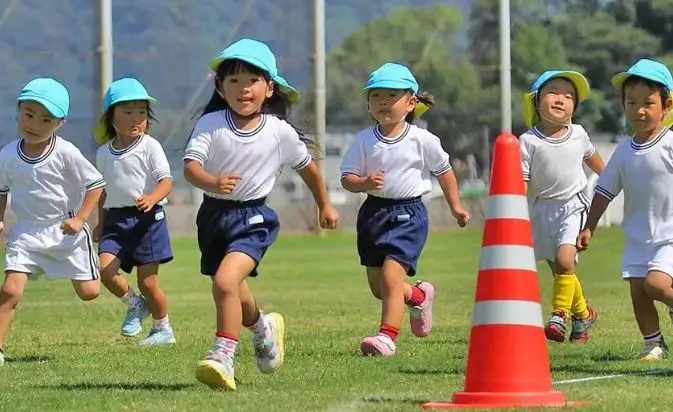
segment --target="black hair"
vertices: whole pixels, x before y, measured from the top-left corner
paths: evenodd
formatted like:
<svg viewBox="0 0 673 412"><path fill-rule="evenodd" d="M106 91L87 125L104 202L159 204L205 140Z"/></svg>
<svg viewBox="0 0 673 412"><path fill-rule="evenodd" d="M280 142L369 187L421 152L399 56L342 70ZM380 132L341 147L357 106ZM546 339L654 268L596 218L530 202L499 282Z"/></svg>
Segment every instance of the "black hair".
<svg viewBox="0 0 673 412"><path fill-rule="evenodd" d="M428 110L436 105L436 99L433 95L426 91L419 91L415 95L419 103L421 103L428 107ZM411 123L415 120L416 116L415 117L414 109L406 115L405 120L407 123ZM408 88L407 92L413 94L414 94L413 90L409 89Z"/></svg>
<svg viewBox="0 0 673 412"><path fill-rule="evenodd" d="M666 102L668 99L670 92L667 87L660 83L638 76L633 75L628 77L624 83L621 90L622 104L624 104L625 100L625 92L626 88L638 84L643 84L647 86L650 90L657 91L661 98L662 107L665 107Z"/></svg>
<svg viewBox="0 0 673 412"><path fill-rule="evenodd" d="M574 83L569 79L565 77L560 76L558 77L553 77L542 84L538 89L540 92L546 84L555 79L562 79L568 82L572 85L574 91L573 98L574 106L572 115L575 115L578 105L578 91ZM541 118L539 111L539 106L541 95L539 92L535 94L535 111L538 117Z"/></svg>
<svg viewBox="0 0 673 412"><path fill-rule="evenodd" d="M120 102L110 106L101 116L101 121L104 126L104 142L108 142L112 140L117 136L117 132L113 124L114 117L113 114L115 108L124 103L129 103L127 102ZM149 129L153 121L158 123L155 117L150 104L148 101L145 101L147 105L147 129Z"/></svg>

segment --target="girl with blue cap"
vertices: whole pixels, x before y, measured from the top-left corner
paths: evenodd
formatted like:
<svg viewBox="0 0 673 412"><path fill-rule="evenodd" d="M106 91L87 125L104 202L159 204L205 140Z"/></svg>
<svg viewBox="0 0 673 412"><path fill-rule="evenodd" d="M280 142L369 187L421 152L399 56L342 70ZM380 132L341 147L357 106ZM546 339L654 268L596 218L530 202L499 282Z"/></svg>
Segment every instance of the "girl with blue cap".
<svg viewBox="0 0 673 412"><path fill-rule="evenodd" d="M565 70L550 70L542 73L534 82L529 93L524 96L524 120L530 129L520 136L521 165L530 203L531 222L533 227L535 256L537 260L545 260L554 276L551 314L544 329L547 339L558 342L564 342L566 337L566 323L571 320L572 329L569 338L570 342L586 342L589 337L589 330L597 321L597 311L587 303L582 286L576 273L577 255L575 241L585 222L589 204L585 194L588 181L583 167L584 163L599 176L604 168L603 160L591 142L587 132L581 125L571 123L571 119L578 105L588 97L590 89L587 79L579 72Z"/></svg>
<svg viewBox="0 0 673 412"><path fill-rule="evenodd" d="M129 337L137 336L142 330L142 320L151 313L153 320L153 325L147 337L140 341L140 345L173 344L176 340L168 318L166 297L159 284L158 275L159 265L171 261L173 257L164 206L172 189L172 181L169 163L160 143L147 133L153 118L151 107L157 100L150 96L143 85L135 78L125 78L112 82L103 98L103 114L95 131L95 140L102 144L97 151L96 164L108 183L99 205L98 224L94 231L94 237L100 241L99 254L102 282L111 293L121 299L128 307L126 316L121 327L121 335ZM124 277L117 274L120 269L130 274L135 266L137 270L137 283L141 294L136 294Z"/></svg>
<svg viewBox="0 0 673 412"><path fill-rule="evenodd" d="M367 193L367 197L360 209L357 221L357 246L361 265L365 266L370 289L375 298L382 300L382 314L378 333L363 339L360 346L363 354L375 356L393 356L397 350L395 342L402 324L405 303L409 310L412 333L418 337L426 337L432 329L432 308L435 292L432 283L419 281L413 286L405 282L405 278L415 276L419 258L428 236L428 212L420 197L432 191L432 176L439 182L453 215L461 227L467 224L470 215L461 204L456 179L447 154L442 147L438 137L426 130L411 124L414 119L421 115L433 105L435 99L427 93L419 93L419 85L410 70L401 64L386 63L370 74L364 89L367 96L369 115L377 123L357 134L344 155L341 165L341 180L343 188L354 193Z"/></svg>
<svg viewBox="0 0 673 412"><path fill-rule="evenodd" d="M196 378L214 389L235 390L234 369L234 356L239 341L241 325L246 326L253 334L253 343L258 367L262 373L273 373L284 361L284 318L278 313L265 314L259 308L248 287L246 279L257 275L258 266L267 250L277 238L280 223L277 214L266 203L280 170L286 165L297 171L311 191L318 206L320 223L323 228L334 229L339 216L331 203L321 174L297 131L287 120L290 105L299 100L299 94L278 72L275 56L266 44L252 39L242 39L229 46L210 62L209 67L215 72L213 93L188 141L184 157L184 173L187 181L206 192L197 216L198 243L201 254L201 273L211 278L217 325L214 347L197 366Z"/></svg>
<svg viewBox="0 0 673 412"><path fill-rule="evenodd" d="M5 248L5 278L0 290L0 366L4 363L4 339L17 306L21 300L27 281L44 272L47 279L69 279L80 300L89 301L98 297L100 286L97 258L87 221L94 210L105 185L103 177L73 144L54 134L69 115L69 93L62 84L52 78L37 78L25 85L18 96L18 131L21 137L9 143L0 150L0 232L4 227L3 222L9 193L11 192L11 207L17 218L7 236Z"/></svg>
<svg viewBox="0 0 673 412"><path fill-rule="evenodd" d="M640 355L641 360L662 360L667 348L660 330L659 319L654 301L660 301L667 305L673 320L673 190L673 133L670 129L673 104L673 78L668 68L657 60L641 59L624 72L616 74L612 79L612 85L621 92L626 118L633 134L631 139L624 140L617 146L597 184L585 228L577 238L577 247L584 250L588 247L599 221L609 204L620 192L624 191L624 213L622 225L626 238L621 264L622 277L629 282L631 299L635 318L644 340L644 347Z"/></svg>

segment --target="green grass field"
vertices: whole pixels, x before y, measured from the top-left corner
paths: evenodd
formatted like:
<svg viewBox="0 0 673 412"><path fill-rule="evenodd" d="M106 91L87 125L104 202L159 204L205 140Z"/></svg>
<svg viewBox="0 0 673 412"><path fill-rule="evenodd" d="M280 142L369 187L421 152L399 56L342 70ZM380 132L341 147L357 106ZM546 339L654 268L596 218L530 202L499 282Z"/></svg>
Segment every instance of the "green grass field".
<svg viewBox="0 0 673 412"><path fill-rule="evenodd" d="M435 329L428 339L413 338L406 323L398 343L398 356L384 360L359 356L359 339L377 329L380 303L370 295L363 271L358 264L353 235L334 233L325 238L305 237L280 238L269 252L263 264L260 278L251 281L251 288L265 311L280 311L285 317L287 327L286 364L274 376L263 375L256 370L250 334L245 330L236 361L239 390L232 393L216 393L194 380L194 368L211 344L214 331L214 312L208 279L198 274L198 253L194 239L174 240L176 259L163 268L162 282L169 298L170 316L179 342L175 347L143 348L136 345L139 338L125 339L118 332L125 307L105 290L97 300L86 304L78 301L68 282L30 282L6 342L8 361L0 370L0 411L101 411L105 410L182 411L419 411L424 401L449 399L452 393L462 387L481 237L478 231L431 235L420 264L420 277L436 284ZM641 348L641 340L631 313L627 287L618 273L622 241L619 229L601 230L589 253L582 257L580 269L588 296L599 311L599 322L588 345L550 344L552 378L558 380L669 368L669 361L647 364L634 360ZM568 400L590 400L588 411L670 411L670 378L661 375L628 377L558 385ZM546 312L552 284L545 266L540 265L540 280ZM664 333L671 333L670 323L663 308L660 312Z"/></svg>

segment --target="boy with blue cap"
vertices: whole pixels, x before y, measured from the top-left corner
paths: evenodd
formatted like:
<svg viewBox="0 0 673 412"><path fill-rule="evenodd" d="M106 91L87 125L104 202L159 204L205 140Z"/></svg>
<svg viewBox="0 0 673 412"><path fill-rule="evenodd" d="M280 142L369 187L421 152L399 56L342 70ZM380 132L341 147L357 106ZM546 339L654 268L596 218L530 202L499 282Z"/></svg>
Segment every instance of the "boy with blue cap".
<svg viewBox="0 0 673 412"><path fill-rule="evenodd" d="M660 62L648 59L641 59L624 72L616 74L612 79L612 85L621 92L626 118L632 132L632 138L621 142L615 150L597 184L585 228L577 238L577 247L581 249L587 248L602 215L612 200L623 190L624 194L624 215L622 225L626 238L622 259L622 277L629 282L631 299L635 318L644 340L644 348L640 355L641 360L662 360L667 348L660 330L659 319L654 301L661 301L669 307L669 314L673 316L673 217L673 133L670 129L673 104L673 78L668 68Z"/></svg>
<svg viewBox="0 0 673 412"><path fill-rule="evenodd" d="M205 192L197 217L198 242L201 253L201 273L211 278L213 298L216 306L217 324L214 347L197 366L196 378L214 389L235 390L234 359L240 336L241 324L253 333L253 343L258 369L264 373L274 373L284 362L284 318L278 313L265 314L259 308L247 285L246 278L257 276L259 263L278 236L280 223L276 212L266 204L266 199L272 190L281 169L288 166L297 171L311 191L319 209L319 218L322 228L335 229L338 219L338 214L329 199L322 175L297 131L287 120L290 105L299 100L300 95L279 73L274 55L266 44L252 39L241 39L223 50L208 66L214 71L214 90L188 141L184 157L184 174L188 181Z"/></svg>
<svg viewBox="0 0 673 412"><path fill-rule="evenodd" d="M588 331L597 321L597 311L587 304L580 281L576 274L577 252L575 241L586 220L589 202L584 193L588 182L583 167L584 162L596 173L600 175L604 167L603 160L591 142L585 129L580 125L572 124L571 119L578 105L588 97L590 89L587 79L580 72L564 70L550 70L542 73L532 84L531 91L524 96L523 113L526 124L530 129L519 137L523 177L527 187L534 238L535 260L545 260L550 268L554 277L551 315L545 327L546 339L564 343L566 336L566 323L571 320L572 328L569 339L572 343L588 341Z"/></svg>
<svg viewBox="0 0 673 412"><path fill-rule="evenodd" d="M369 116L377 123L356 134L345 154L340 167L342 187L353 193L367 193L367 197L360 209L357 221L357 247L361 265L365 266L370 289L375 298L382 300L382 314L378 334L363 338L360 346L363 354L371 356L393 356L397 350L395 342L400 330L406 304L409 310L412 333L418 337L427 337L432 328L432 308L435 292L432 283L419 281L413 286L405 282L405 278L415 276L418 260L428 236L428 212L420 197L432 191L432 176L439 182L452 213L462 228L467 224L470 215L461 204L456 179L447 154L442 147L438 137L426 130L411 124L415 118L421 115L434 104L434 98L426 93L420 93L416 79L406 66L395 63L386 63L370 74L364 89L367 95Z"/></svg>
<svg viewBox="0 0 673 412"><path fill-rule="evenodd" d="M142 331L142 320L151 313L153 320L153 325L147 337L140 341L140 345L171 344L176 342L168 317L166 297L159 284L158 274L159 266L173 259L164 205L172 188L171 170L166 156L160 143L147 133L150 127L150 121L154 120L150 106L157 101L148 94L144 86L135 78L125 78L112 82L103 98L103 114L95 131L95 140L103 145L97 150L96 165L108 183L99 204L98 224L94 231L94 239L100 240L99 253L102 281L108 290L123 301L129 307L121 328L122 335L129 337L137 336ZM120 268L128 274L133 268L137 267L138 287L141 293L137 296L124 277L117 275Z"/></svg>
<svg viewBox="0 0 673 412"><path fill-rule="evenodd" d="M18 131L21 137L9 143L0 150L0 231L9 193L11 193L11 208L18 218L8 234L5 250L5 279L0 290L0 365L4 362L3 342L16 308L22 297L27 281L44 272L47 279L70 279L80 300L94 300L99 294L98 262L87 220L95 208L105 185L103 177L73 144L54 134L69 114L69 93L62 84L52 78L37 78L25 85L18 96Z"/></svg>

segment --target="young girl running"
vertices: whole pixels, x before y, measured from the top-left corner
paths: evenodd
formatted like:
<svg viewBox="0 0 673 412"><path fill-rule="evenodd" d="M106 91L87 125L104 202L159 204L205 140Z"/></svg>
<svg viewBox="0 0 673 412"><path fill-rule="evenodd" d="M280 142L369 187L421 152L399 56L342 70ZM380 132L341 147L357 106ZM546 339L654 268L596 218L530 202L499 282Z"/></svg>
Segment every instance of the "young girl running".
<svg viewBox="0 0 673 412"><path fill-rule="evenodd" d="M198 241L201 254L201 273L211 277L213 298L215 302L217 327L214 347L198 365L196 372L197 379L213 388L235 390L234 357L242 324L252 332L258 369L264 373L271 373L284 362L284 319L277 313L265 314L260 310L247 285L247 276L257 276L257 268L267 250L276 239L279 229L278 216L265 202L282 167L289 166L298 172L311 191L319 208L320 223L323 228L335 229L338 216L328 197L323 178L296 131L286 120L290 104L299 100L299 95L278 72L275 56L265 43L243 38L222 51L208 66L216 73L212 96L196 125L188 142L184 159L184 175L189 182L205 191L204 198L197 216Z"/></svg>
<svg viewBox="0 0 673 412"><path fill-rule="evenodd" d="M162 206L172 188L171 172L166 156L159 142L147 133L153 116L149 105L157 102L135 78L123 78L112 83L104 96L103 105L104 111L95 136L99 143L105 143L97 150L97 166L108 183L99 205L99 222L95 230L95 237L100 239L99 256L103 283L110 292L122 300L129 307L121 328L122 336L135 337L142 331L142 320L151 312L153 325L147 337L138 343L142 345L169 344L176 342L168 317L166 296L159 285L158 275L159 265L173 260L165 212ZM127 273L131 273L133 267L137 267L138 288L142 294L137 295L123 276L117 275L120 268Z"/></svg>
<svg viewBox="0 0 673 412"><path fill-rule="evenodd" d="M529 93L524 96L524 118L529 129L519 137L520 143L523 177L526 183L528 197L531 203L531 219L534 235L535 256L537 260L546 260L554 276L552 305L552 312L544 330L548 340L563 342L566 336L566 323L571 320L572 328L569 338L570 342L586 342L589 337L589 330L596 322L597 312L587 304L581 284L576 274L577 249L575 245L577 236L585 224L589 203L584 193L587 183L587 178L583 168L583 162L598 175L602 173L604 166L603 160L591 142L587 133L582 126L570 123L577 106L588 97L590 90L589 83L582 74L574 71L553 70L542 73L534 82Z"/></svg>
<svg viewBox="0 0 673 412"><path fill-rule="evenodd" d="M611 201L623 190L624 194L624 216L622 226L626 239L622 259L622 276L629 284L634 315L644 341L644 346L640 356L640 360L655 361L663 359L667 348L660 329L659 315L653 301L661 301L669 307L669 314L673 316L673 240L673 138L670 113L673 108L673 78L667 67L659 62L642 58L626 71L615 75L612 80L612 85L621 92L626 118L633 133L632 138L621 142L614 151L597 183L585 228L577 237L577 248L587 249L601 217Z"/></svg>
<svg viewBox="0 0 673 412"><path fill-rule="evenodd" d="M37 78L25 85L17 99L18 131L21 137L9 143L0 150L0 231L4 226L3 222L9 193L11 193L11 207L17 218L8 234L5 249L5 278L0 289L0 366L4 363L4 340L17 306L22 298L27 281L45 272L47 279L70 279L77 296L85 302L98 297L100 287L97 258L87 221L96 206L105 185L103 177L73 144L54 134L69 114L69 93L62 84L51 78Z"/></svg>
<svg viewBox="0 0 673 412"><path fill-rule="evenodd" d="M368 110L376 125L357 134L344 155L341 166L342 186L352 193L366 192L368 196L360 209L357 221L357 245L361 265L365 266L371 293L383 302L379 334L362 339L361 348L364 355L394 356L396 349L395 342L401 326L405 302L409 309L412 334L418 337L426 337L432 329L432 306L435 292L432 283L419 281L414 287L404 282L405 276L415 276L418 260L428 235L428 213L420 197L430 192L432 186L431 175L436 177L459 225L464 228L470 216L460 202L457 182L447 154L442 148L439 138L428 131L410 124L414 118L423 114L435 101L429 94L419 94L419 85L407 67L393 63L387 63L371 73L365 87L368 97Z"/></svg>

